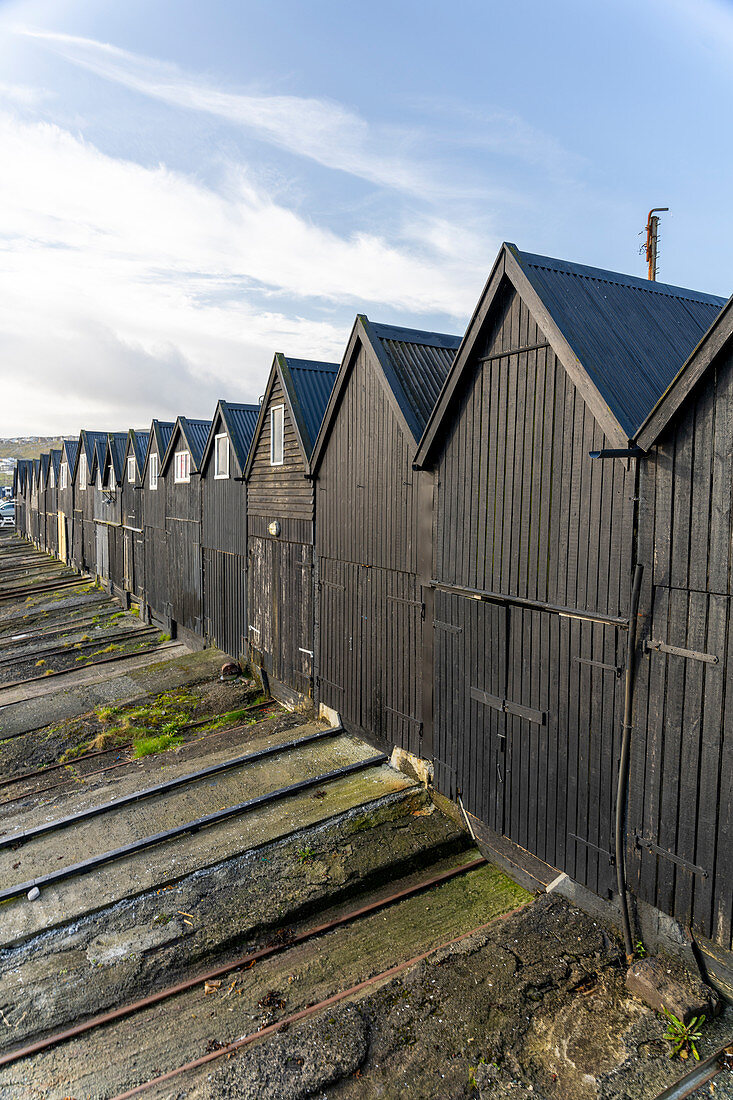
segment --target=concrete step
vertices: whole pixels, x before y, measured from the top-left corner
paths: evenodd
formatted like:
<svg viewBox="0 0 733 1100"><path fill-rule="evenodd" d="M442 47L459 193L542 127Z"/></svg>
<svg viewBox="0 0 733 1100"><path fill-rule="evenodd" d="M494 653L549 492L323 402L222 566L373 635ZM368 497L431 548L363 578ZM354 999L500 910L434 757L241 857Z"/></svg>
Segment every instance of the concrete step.
<svg viewBox="0 0 733 1100"><path fill-rule="evenodd" d="M232 769L216 772L165 792L144 797L144 787L126 795L116 792L116 798L140 795L140 800L117 807L113 806L91 818L70 823L51 833L46 832L0 851L0 881L5 889L87 859L177 827L277 790L330 773L374 757L374 750L358 739L344 733L280 750L274 745L275 754L243 763ZM285 742L287 746L321 732L316 726L305 726L290 732L294 735ZM243 818L234 822L239 833L247 828L247 821ZM152 862L162 850L162 845L148 853L147 859ZM23 835L10 830L3 843ZM99 810L113 800L108 798L96 804ZM185 775L168 779L179 784ZM250 750L234 758L252 756ZM31 823L26 820L23 828L32 829ZM87 878L94 879L94 871Z"/></svg>

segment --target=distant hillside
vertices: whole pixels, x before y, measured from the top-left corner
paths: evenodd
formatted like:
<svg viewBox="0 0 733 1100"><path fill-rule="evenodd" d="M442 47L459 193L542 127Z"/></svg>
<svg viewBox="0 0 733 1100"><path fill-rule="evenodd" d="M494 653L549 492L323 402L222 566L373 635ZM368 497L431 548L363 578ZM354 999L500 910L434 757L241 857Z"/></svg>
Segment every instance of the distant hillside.
<svg viewBox="0 0 733 1100"><path fill-rule="evenodd" d="M56 437L47 437L31 441L24 439L0 439L0 485L8 485L12 484L13 468L2 461L4 459L34 459L47 452L52 448L60 448L63 439Z"/></svg>

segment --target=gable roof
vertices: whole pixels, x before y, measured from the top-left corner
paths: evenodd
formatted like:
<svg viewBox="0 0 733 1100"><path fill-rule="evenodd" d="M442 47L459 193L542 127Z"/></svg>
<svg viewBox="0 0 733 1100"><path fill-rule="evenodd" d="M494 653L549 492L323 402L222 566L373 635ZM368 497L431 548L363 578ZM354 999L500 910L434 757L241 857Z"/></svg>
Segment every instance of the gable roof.
<svg viewBox="0 0 733 1100"><path fill-rule="evenodd" d="M124 472L124 461L128 432L117 432L108 434L104 460L104 469L106 469L107 462L111 460L111 467L116 485L121 485Z"/></svg>
<svg viewBox="0 0 733 1100"><path fill-rule="evenodd" d="M260 410L258 405L234 403L219 399L201 459L201 468L205 465L214 444L214 440L220 423L224 428L233 448L240 473L244 472L258 419Z"/></svg>
<svg viewBox="0 0 733 1100"><path fill-rule="evenodd" d="M303 460L307 464L312 452L339 369L338 363L297 359L276 352L272 365L264 397L258 410L259 414L244 476L249 477L253 462L257 443L264 426L268 406L276 380L280 380Z"/></svg>
<svg viewBox="0 0 733 1100"><path fill-rule="evenodd" d="M212 422L208 420L200 420L179 416L171 433L161 465L160 473L164 473L174 452L177 438L182 436L191 456L191 472L200 472L202 459Z"/></svg>
<svg viewBox="0 0 733 1100"><path fill-rule="evenodd" d="M160 459L159 466L166 451L175 426L174 422L167 422L153 419L149 430L144 458L139 473L143 480L149 457L154 447Z"/></svg>
<svg viewBox="0 0 733 1100"><path fill-rule="evenodd" d="M93 464L95 448L100 441L106 446L107 432L90 431L82 429L80 433L79 444L81 449L86 456L88 469L90 473Z"/></svg>
<svg viewBox="0 0 733 1100"><path fill-rule="evenodd" d="M449 378L427 426L416 460L418 466L426 462L494 300L504 279L513 284L609 439L622 448L627 446L680 367L722 308L723 298L617 273L520 251L514 244L503 244L491 274L468 327Z"/></svg>
<svg viewBox="0 0 733 1100"><path fill-rule="evenodd" d="M142 475L145 461L147 453L150 431L129 429L126 435L126 441L123 454L122 465L124 474L128 457L132 455L135 459L137 475L138 480Z"/></svg>
<svg viewBox="0 0 733 1100"><path fill-rule="evenodd" d="M69 486L73 480L79 449L79 439L73 440L64 440L62 446L62 452L65 456L69 471Z"/></svg>
<svg viewBox="0 0 733 1100"><path fill-rule="evenodd" d="M42 453L39 458L39 468L38 477L39 487L43 487L45 489L47 483L49 467L49 453Z"/></svg>
<svg viewBox="0 0 733 1100"><path fill-rule="evenodd" d="M636 443L642 450L646 450L655 443L664 427L680 408L691 391L715 360L720 352L733 340L733 297L731 297L715 319L705 335L678 372L647 417L637 434Z"/></svg>
<svg viewBox="0 0 733 1100"><path fill-rule="evenodd" d="M407 437L417 444L449 373L461 341L458 336L372 323L365 315L358 314L326 409L309 464L312 474L317 468L359 345L369 348L372 352L391 404Z"/></svg>
<svg viewBox="0 0 733 1100"><path fill-rule="evenodd" d="M50 470L53 469L55 485L58 485L62 451L60 449L51 449L49 453L49 477L50 475Z"/></svg>

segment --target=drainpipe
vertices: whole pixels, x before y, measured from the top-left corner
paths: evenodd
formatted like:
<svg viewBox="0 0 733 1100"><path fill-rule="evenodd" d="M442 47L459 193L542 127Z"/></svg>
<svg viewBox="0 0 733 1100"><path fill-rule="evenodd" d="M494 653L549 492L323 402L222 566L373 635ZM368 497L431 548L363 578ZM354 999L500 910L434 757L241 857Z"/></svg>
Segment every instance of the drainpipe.
<svg viewBox="0 0 733 1100"><path fill-rule="evenodd" d="M629 766L633 707L633 692L638 611L643 570L643 566L637 562L634 571L629 613L628 640L626 657L624 707L615 817L615 853L617 888L619 896L626 956L629 964L633 961L634 949L627 893L625 848Z"/></svg>

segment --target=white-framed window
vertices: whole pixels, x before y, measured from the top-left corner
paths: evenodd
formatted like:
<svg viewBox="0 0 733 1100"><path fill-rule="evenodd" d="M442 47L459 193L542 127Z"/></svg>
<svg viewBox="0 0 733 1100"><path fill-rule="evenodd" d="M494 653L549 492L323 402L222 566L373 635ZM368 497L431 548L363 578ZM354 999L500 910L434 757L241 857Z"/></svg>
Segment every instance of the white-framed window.
<svg viewBox="0 0 733 1100"><path fill-rule="evenodd" d="M60 475L59 486L61 490L66 490L68 483L68 462L62 462L60 469Z"/></svg>
<svg viewBox="0 0 733 1100"><path fill-rule="evenodd" d="M281 465L284 461L284 405L278 405L271 408L270 419L271 438L270 439L270 461L271 465Z"/></svg>
<svg viewBox="0 0 733 1100"><path fill-rule="evenodd" d="M190 481L190 453L186 449L175 453L174 481L178 483L185 483Z"/></svg>
<svg viewBox="0 0 733 1100"><path fill-rule="evenodd" d="M55 471L52 465L50 469L49 485L50 489L55 487Z"/></svg>
<svg viewBox="0 0 733 1100"><path fill-rule="evenodd" d="M96 481L97 489L100 490L102 489L103 485L102 471L100 467L98 467L97 472L97 477Z"/></svg>
<svg viewBox="0 0 733 1100"><path fill-rule="evenodd" d="M136 461L134 456L130 455L127 461L127 472L128 482L134 483L136 479Z"/></svg>
<svg viewBox="0 0 733 1100"><path fill-rule="evenodd" d="M227 435L224 433L215 436L214 444L215 454L215 479L224 479L229 478L229 440Z"/></svg>
<svg viewBox="0 0 733 1100"><path fill-rule="evenodd" d="M87 462L86 455L82 454L80 458L79 485L80 490L86 490L87 486Z"/></svg>
<svg viewBox="0 0 733 1100"><path fill-rule="evenodd" d="M159 466L159 457L157 453L151 453L149 461L149 488L152 490L157 490L158 486Z"/></svg>

